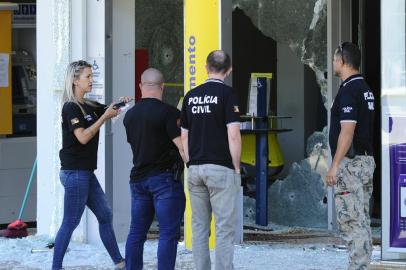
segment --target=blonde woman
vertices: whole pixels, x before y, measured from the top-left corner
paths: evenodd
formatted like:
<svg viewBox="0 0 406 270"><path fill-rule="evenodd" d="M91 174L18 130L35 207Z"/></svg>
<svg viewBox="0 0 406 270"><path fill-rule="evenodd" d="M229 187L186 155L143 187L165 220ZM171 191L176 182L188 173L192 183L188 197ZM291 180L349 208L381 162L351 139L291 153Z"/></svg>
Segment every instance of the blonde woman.
<svg viewBox="0 0 406 270"><path fill-rule="evenodd" d="M74 230L79 224L86 205L97 217L99 224L99 231L101 239L110 256L118 269L125 269L125 262L119 251L112 225L112 210L102 189L94 173L97 166L97 155L100 127L109 119L117 115L119 111L113 108L113 104L108 107L99 103L86 99L85 94L91 92L93 80L91 65L84 61L77 61L71 63L68 67L65 80L65 87L63 99L62 118L62 134L63 144L60 154L61 165L60 180L65 189L64 202L64 214L62 224L56 236L52 270L62 269L62 261ZM128 98L123 99L128 102Z"/></svg>

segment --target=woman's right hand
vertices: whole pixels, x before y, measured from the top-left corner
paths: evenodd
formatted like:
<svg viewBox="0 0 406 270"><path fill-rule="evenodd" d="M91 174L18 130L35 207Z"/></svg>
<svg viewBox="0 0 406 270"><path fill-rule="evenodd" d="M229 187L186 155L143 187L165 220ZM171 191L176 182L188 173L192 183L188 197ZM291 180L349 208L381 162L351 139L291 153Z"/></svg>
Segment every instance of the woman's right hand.
<svg viewBox="0 0 406 270"><path fill-rule="evenodd" d="M112 103L106 110L103 115L103 116L106 120L109 119L110 119L118 115L119 114L119 110L114 109L113 107L114 103Z"/></svg>

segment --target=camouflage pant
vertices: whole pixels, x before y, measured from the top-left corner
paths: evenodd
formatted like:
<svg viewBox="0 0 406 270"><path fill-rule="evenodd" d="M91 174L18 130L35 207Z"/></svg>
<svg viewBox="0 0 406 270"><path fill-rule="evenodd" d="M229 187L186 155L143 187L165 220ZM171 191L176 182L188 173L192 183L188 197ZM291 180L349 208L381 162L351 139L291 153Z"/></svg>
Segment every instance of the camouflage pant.
<svg viewBox="0 0 406 270"><path fill-rule="evenodd" d="M372 251L372 235L370 226L369 207L369 202L373 189L373 174L375 167L375 163L372 156L356 156L352 159L344 158L340 165L337 175L337 186L335 189L335 201L338 227L343 238L346 242L349 250L349 265L348 269L355 270L371 269L369 267Z"/></svg>

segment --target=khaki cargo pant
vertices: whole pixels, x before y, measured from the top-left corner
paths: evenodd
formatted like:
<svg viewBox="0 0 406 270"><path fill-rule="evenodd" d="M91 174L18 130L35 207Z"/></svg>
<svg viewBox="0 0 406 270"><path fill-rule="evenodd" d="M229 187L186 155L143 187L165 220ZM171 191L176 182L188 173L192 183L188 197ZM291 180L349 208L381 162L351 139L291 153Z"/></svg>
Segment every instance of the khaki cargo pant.
<svg viewBox="0 0 406 270"><path fill-rule="evenodd" d="M352 159L344 158L340 165L337 175L337 186L335 189L335 202L338 227L343 238L346 242L349 250L349 265L348 269L354 270L369 269L372 251L372 235L370 226L369 207L369 202L373 189L373 174L375 167L375 163L372 156L356 156Z"/></svg>

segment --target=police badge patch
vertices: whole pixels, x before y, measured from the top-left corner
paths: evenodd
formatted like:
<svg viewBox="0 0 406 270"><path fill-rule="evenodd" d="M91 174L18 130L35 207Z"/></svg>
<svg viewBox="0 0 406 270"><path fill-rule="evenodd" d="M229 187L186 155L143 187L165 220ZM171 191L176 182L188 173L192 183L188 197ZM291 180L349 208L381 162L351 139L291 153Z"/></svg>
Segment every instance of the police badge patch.
<svg viewBox="0 0 406 270"><path fill-rule="evenodd" d="M79 119L78 118L74 118L70 120L72 125L78 124L79 123Z"/></svg>

